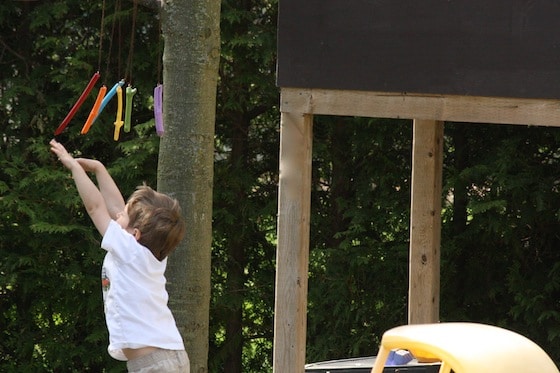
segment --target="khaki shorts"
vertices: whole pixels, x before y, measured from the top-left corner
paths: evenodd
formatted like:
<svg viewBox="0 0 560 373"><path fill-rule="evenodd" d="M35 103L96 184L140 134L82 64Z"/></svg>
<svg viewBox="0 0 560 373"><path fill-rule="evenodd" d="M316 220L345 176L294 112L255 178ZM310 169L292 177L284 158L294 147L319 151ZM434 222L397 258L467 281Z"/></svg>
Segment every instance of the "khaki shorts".
<svg viewBox="0 0 560 373"><path fill-rule="evenodd" d="M133 373L157 373L161 372L170 373L190 373L190 364L188 356L185 350L171 350L159 349L151 353L128 361L127 366L128 372Z"/></svg>

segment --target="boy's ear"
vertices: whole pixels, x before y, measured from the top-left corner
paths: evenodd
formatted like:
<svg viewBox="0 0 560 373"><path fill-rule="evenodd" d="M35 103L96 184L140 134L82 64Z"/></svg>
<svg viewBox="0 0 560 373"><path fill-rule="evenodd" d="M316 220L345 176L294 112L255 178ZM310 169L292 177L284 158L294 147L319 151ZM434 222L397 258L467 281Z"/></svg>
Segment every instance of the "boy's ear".
<svg viewBox="0 0 560 373"><path fill-rule="evenodd" d="M140 239L141 235L141 233L139 229L135 228L134 227L133 234L133 235L137 241Z"/></svg>

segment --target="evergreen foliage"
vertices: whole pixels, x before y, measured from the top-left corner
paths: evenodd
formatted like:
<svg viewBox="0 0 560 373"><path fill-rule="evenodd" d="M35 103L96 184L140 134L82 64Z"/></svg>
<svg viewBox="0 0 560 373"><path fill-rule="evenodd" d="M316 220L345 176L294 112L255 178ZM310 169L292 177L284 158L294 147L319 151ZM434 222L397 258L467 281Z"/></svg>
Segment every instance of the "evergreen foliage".
<svg viewBox="0 0 560 373"><path fill-rule="evenodd" d="M275 218L277 210L277 182L279 133L278 90L275 86L275 36L277 12L275 1L222 1L222 52L216 125L216 147L214 205L213 287L211 321L210 372L247 372L268 371L272 369L272 334L274 299Z"/></svg>
<svg viewBox="0 0 560 373"><path fill-rule="evenodd" d="M448 124L449 134L445 172L447 204L444 214L442 246L442 316L448 320L470 320L491 323L512 329L532 339L544 348L556 361L560 360L559 340L560 298L558 263L560 258L558 229L560 216L557 206L559 202L558 177L560 133L557 128L479 125L455 123Z"/></svg>
<svg viewBox="0 0 560 373"><path fill-rule="evenodd" d="M106 352L107 338L99 281L103 252L99 248L100 239L84 211L70 177L47 150L49 139L97 67L102 2L48 1L35 2L0 2L0 211L0 372L125 371L124 365L111 359ZM443 200L441 317L443 321L467 320L498 325L518 331L537 342L560 363L560 220L559 165L560 131L556 128L454 123L446 123ZM375 354L383 330L406 322L412 126L410 120L316 117L314 127L307 361ZM279 91L275 84L276 0L222 1L222 50L216 126L213 266L209 368L211 372L271 372L272 356L278 166ZM134 51L133 82L137 89L133 131L116 143L112 139L115 106L111 104L85 137L78 133L94 100L92 93L60 139L69 149L105 162L126 196L142 181L155 186L158 148L151 111L151 95L158 78L157 61L161 49L157 18L150 10L138 7ZM125 1L119 12L106 2L101 75L108 87L123 77L126 68L133 5Z"/></svg>
<svg viewBox="0 0 560 373"><path fill-rule="evenodd" d="M0 42L2 46L0 80L0 207L0 372L10 372L123 371L123 365L110 358L106 351L108 337L104 318L100 287L100 273L103 254L99 247L100 239L83 208L70 175L49 152L48 143L59 124L75 101L98 66L101 2L21 2L11 1L0 4ZM149 118L149 101L155 80L152 66L135 66L135 76L149 76L150 80L138 78L139 88L131 133L121 135L121 142L113 142L114 103L110 103L86 136L78 135L93 103L99 83L59 139L77 155L99 159L105 163L127 196L143 180L155 186L158 141ZM102 84L111 85L122 77L118 53L111 54L107 42L103 55ZM118 15L108 7L104 38L110 39L111 17L120 17L123 29L132 22L129 14ZM158 34L149 31L148 15L140 13L139 18L145 26L140 33L157 45ZM156 50L143 49L143 59L155 61Z"/></svg>

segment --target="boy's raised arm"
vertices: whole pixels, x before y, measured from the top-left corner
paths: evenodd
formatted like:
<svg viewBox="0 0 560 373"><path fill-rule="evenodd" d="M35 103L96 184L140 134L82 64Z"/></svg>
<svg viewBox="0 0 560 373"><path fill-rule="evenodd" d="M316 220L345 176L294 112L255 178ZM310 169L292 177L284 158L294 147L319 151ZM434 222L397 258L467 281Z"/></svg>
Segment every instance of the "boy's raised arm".
<svg viewBox="0 0 560 373"><path fill-rule="evenodd" d="M76 186L88 214L101 235L104 235L111 219L103 197L101 193L97 187L89 177L84 169L66 150L63 145L53 139L50 143L52 152L57 155L62 164L70 170Z"/></svg>

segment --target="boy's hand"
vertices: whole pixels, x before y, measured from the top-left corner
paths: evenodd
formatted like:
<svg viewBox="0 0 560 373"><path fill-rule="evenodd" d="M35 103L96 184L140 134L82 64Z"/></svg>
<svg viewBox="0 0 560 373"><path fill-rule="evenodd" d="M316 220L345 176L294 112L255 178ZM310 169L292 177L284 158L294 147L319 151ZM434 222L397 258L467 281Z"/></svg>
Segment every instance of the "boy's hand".
<svg viewBox="0 0 560 373"><path fill-rule="evenodd" d="M70 169L76 165L80 165L76 161L67 151L63 145L58 142L54 139L50 141L50 146L51 146L50 150L56 155L63 165L69 169Z"/></svg>

